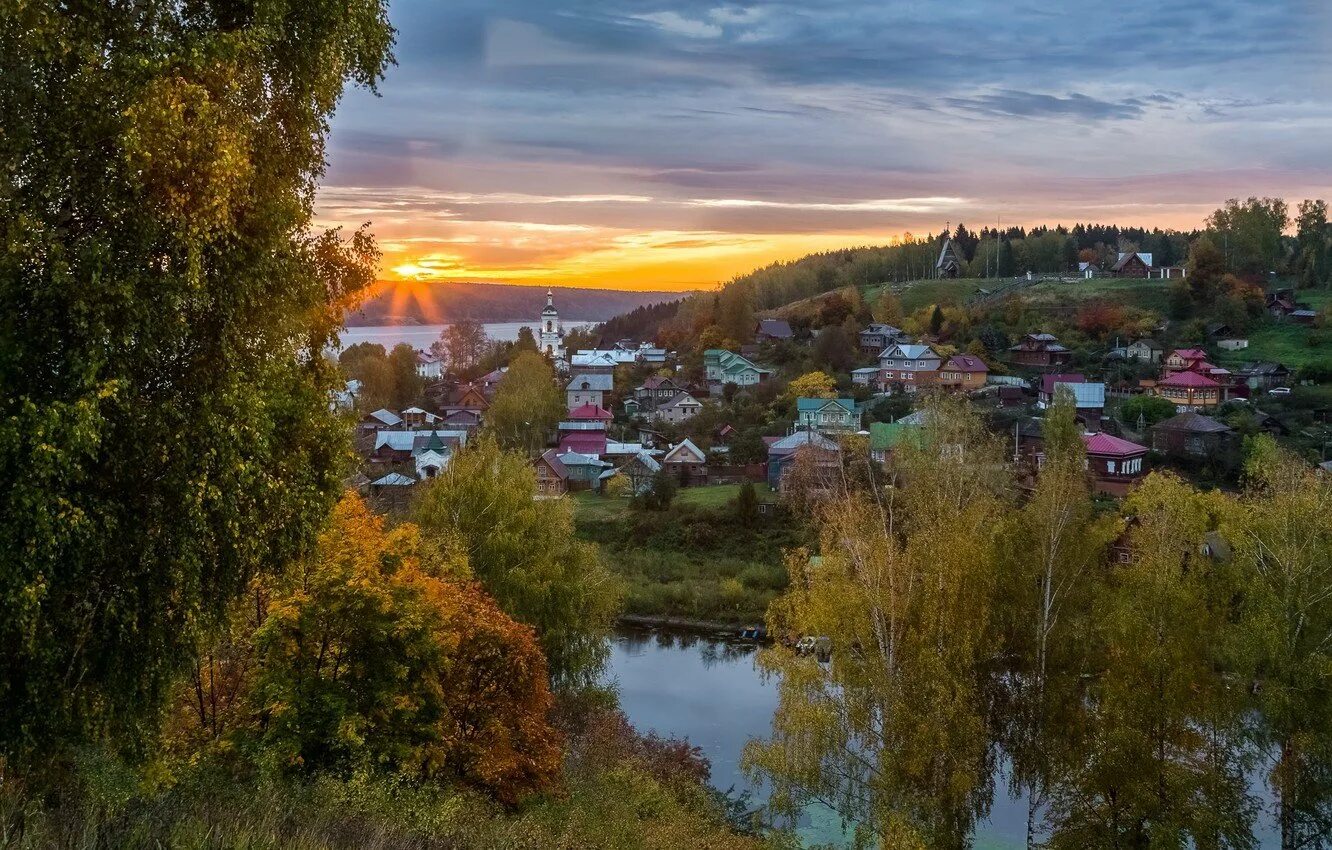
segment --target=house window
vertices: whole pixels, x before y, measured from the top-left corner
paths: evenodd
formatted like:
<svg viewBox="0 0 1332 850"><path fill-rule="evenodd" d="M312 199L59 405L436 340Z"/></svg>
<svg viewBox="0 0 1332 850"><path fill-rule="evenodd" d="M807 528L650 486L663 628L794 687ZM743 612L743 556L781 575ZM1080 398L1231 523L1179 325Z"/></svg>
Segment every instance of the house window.
<svg viewBox="0 0 1332 850"><path fill-rule="evenodd" d="M1112 460L1107 461L1106 467L1108 473L1113 474L1116 472L1116 462Z"/></svg>

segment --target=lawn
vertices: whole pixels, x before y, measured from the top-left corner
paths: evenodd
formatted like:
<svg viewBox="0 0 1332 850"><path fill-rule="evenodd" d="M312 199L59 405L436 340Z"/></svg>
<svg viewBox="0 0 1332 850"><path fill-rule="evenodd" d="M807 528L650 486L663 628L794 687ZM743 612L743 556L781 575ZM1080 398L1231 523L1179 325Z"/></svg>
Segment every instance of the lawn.
<svg viewBox="0 0 1332 850"><path fill-rule="evenodd" d="M572 495L578 537L598 545L608 566L626 582L626 613L732 623L760 622L769 603L787 586L782 551L803 543L797 523L786 516L741 519L728 507L738 495L742 485L716 485L680 489L668 511L634 511L626 499L605 498L585 492ZM760 501L775 502L775 496L762 485L755 486Z"/></svg>
<svg viewBox="0 0 1332 850"><path fill-rule="evenodd" d="M1015 291L1025 303L1034 308L1062 306L1071 302L1101 299L1164 313L1167 306L1169 281L1134 279L1109 279L1103 278L1069 283L1052 281L1039 282ZM985 279L968 278L949 280L924 280L870 286L861 294L872 305L887 287L899 295L904 311L910 313L934 303L963 303L982 289L993 291L1009 283L1012 279Z"/></svg>
<svg viewBox="0 0 1332 850"><path fill-rule="evenodd" d="M573 495L576 517L581 520L607 521L616 519L629 509L629 499L604 497L587 490ZM676 492L674 504L706 509L722 508L737 498L743 485L736 484L683 488ZM765 484L756 484L755 489L759 502L776 502L776 494L771 493Z"/></svg>

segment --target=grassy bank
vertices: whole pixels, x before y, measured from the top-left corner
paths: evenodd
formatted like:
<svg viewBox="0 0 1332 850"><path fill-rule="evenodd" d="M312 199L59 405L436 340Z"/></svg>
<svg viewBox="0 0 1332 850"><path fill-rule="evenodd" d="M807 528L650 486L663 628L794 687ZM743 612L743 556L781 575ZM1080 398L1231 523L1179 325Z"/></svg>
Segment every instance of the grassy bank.
<svg viewBox="0 0 1332 850"><path fill-rule="evenodd" d="M800 531L786 515L741 517L734 506L740 484L680 489L669 511L653 512L633 509L627 500L608 499L587 492L575 496L578 537L599 544L609 567L625 580L627 613L651 616L669 616L728 623L749 623L761 621L769 603L787 586L783 550L800 544ZM760 500L770 500L773 496L762 485L756 488Z"/></svg>

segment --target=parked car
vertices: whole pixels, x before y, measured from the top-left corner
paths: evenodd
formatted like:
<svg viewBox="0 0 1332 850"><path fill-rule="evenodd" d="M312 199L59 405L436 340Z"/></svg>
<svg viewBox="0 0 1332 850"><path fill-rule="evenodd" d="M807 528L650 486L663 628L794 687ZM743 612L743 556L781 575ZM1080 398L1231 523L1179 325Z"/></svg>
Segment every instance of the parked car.
<svg viewBox="0 0 1332 850"><path fill-rule="evenodd" d="M1268 390L1268 395L1290 395L1292 391L1290 387L1275 387Z"/></svg>

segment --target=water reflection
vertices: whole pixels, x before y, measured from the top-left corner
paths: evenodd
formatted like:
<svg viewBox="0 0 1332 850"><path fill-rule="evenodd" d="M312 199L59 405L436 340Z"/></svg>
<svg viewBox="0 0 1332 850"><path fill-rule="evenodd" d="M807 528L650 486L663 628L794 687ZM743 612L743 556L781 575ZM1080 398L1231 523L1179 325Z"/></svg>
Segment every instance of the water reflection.
<svg viewBox="0 0 1332 850"><path fill-rule="evenodd" d="M777 682L764 678L754 663L757 645L728 635L709 635L641 628L625 628L613 638L609 677L618 684L621 705L634 726L668 736L686 737L711 760L713 786L752 794L757 805L765 800L765 788L750 782L738 768L742 751L748 739L770 735L772 717L778 703ZM1008 795L1009 784L1001 765L988 818L977 827L974 845L979 850L1008 850L1025 846L1026 800ZM825 809L807 808L797 827L806 843L842 844L843 826L835 813ZM1279 845L1269 818L1260 824L1256 836L1259 848ZM1259 770L1252 779L1260 788ZM1270 804L1270 796L1264 796L1263 804Z"/></svg>

